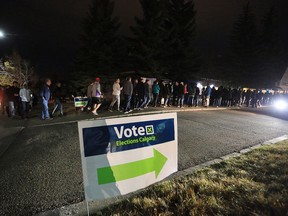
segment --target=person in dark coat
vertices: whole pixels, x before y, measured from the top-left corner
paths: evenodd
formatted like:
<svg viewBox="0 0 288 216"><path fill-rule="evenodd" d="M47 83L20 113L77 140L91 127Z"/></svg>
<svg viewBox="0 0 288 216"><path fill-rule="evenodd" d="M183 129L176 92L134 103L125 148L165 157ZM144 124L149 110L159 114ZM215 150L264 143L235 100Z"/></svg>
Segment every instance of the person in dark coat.
<svg viewBox="0 0 288 216"><path fill-rule="evenodd" d="M140 110L144 108L146 101L146 97L145 99L146 94L146 90L145 86L144 79L141 79L138 83L136 88L137 90L138 95L137 96L137 102L136 109Z"/></svg>
<svg viewBox="0 0 288 216"><path fill-rule="evenodd" d="M50 118L48 103L50 99L51 93L50 91L51 79L47 78L45 81L45 83L41 89L40 90L40 99L42 104L42 108L41 119L44 120L49 120L53 118Z"/></svg>
<svg viewBox="0 0 288 216"><path fill-rule="evenodd" d="M165 84L164 87L163 91L164 103L164 108L168 106L169 105L170 93L171 95L170 91L170 87L169 84Z"/></svg>
<svg viewBox="0 0 288 216"><path fill-rule="evenodd" d="M195 92L193 105L196 107L198 107L199 103L200 95L200 88L197 86L195 86Z"/></svg>
<svg viewBox="0 0 288 216"><path fill-rule="evenodd" d="M148 106L152 99L153 98L152 93L152 88L150 80L146 80L145 83L145 101L144 108L148 108Z"/></svg>
<svg viewBox="0 0 288 216"><path fill-rule="evenodd" d="M178 87L178 107L183 108L184 108L184 101L185 89L184 84L182 81Z"/></svg>
<svg viewBox="0 0 288 216"><path fill-rule="evenodd" d="M136 109L137 108L138 98L138 91L137 87L139 82L138 79L136 79L134 80L132 86L133 84L133 91L131 101L131 107L132 109Z"/></svg>
<svg viewBox="0 0 288 216"><path fill-rule="evenodd" d="M14 81L12 86L8 88L6 93L7 95L9 106L9 117L10 117L14 118L16 114L16 110L18 110L19 98L19 92L20 90L18 86L18 82L16 81Z"/></svg>
<svg viewBox="0 0 288 216"><path fill-rule="evenodd" d="M178 96L179 87L179 83L178 82L175 82L174 86L173 84L173 99L172 104L173 106L177 106Z"/></svg>
<svg viewBox="0 0 288 216"><path fill-rule="evenodd" d="M60 82L58 82L55 87L53 91L54 101L54 107L52 112L52 116L53 116L56 110L59 109L60 115L61 116L63 116L63 109L61 101L63 97L62 87Z"/></svg>
<svg viewBox="0 0 288 216"><path fill-rule="evenodd" d="M163 97L164 100L164 105L162 106L166 107L167 103L168 92L166 87L164 81L161 81L160 85L159 83L160 90L159 94L160 102L160 104Z"/></svg>
<svg viewBox="0 0 288 216"><path fill-rule="evenodd" d="M251 100L252 108L257 108L257 94L256 90L253 90L251 93Z"/></svg>
<svg viewBox="0 0 288 216"><path fill-rule="evenodd" d="M127 77L123 85L123 90L122 90L124 97L124 113L126 114L132 111L130 107L131 100L133 92L133 85L131 81L131 77Z"/></svg>

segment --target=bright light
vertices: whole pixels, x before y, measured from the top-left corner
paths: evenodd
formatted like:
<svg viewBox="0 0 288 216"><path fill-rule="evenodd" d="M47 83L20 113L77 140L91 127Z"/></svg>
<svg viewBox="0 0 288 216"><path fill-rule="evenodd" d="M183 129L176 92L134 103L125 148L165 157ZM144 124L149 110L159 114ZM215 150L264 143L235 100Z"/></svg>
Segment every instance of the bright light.
<svg viewBox="0 0 288 216"><path fill-rule="evenodd" d="M0 38L4 38L5 36L4 32L0 30Z"/></svg>
<svg viewBox="0 0 288 216"><path fill-rule="evenodd" d="M288 105L286 101L282 100L278 100L276 101L275 101L274 105L276 108L280 110L284 110L284 109L288 108Z"/></svg>
<svg viewBox="0 0 288 216"><path fill-rule="evenodd" d="M215 86L212 84L211 83L210 88L213 88Z"/></svg>

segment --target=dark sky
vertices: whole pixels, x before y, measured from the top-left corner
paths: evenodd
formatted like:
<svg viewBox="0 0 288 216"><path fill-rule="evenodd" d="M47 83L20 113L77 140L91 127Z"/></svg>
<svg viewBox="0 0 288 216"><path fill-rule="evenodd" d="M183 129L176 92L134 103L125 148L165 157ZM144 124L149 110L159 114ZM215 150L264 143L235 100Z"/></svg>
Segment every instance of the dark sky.
<svg viewBox="0 0 288 216"><path fill-rule="evenodd" d="M0 28L9 34L5 40L0 40L0 56L14 49L19 50L22 57L31 61L37 68L39 72L46 73L66 73L72 70L73 59L76 55L79 44L79 35L81 32L81 22L88 11L90 0L1 0L0 15ZM198 44L204 54L207 53L219 54L224 50L227 45L232 26L242 9L243 5L248 0L194 0L197 12L197 38ZM279 13L279 20L280 36L284 44L288 45L288 30L287 26L288 18L288 0L251 0L251 5L258 19L270 8L273 3L277 6ZM134 16L141 15L141 10L138 0L115 0L116 5L114 14L120 17L122 24L121 33L129 33L129 26L134 24Z"/></svg>

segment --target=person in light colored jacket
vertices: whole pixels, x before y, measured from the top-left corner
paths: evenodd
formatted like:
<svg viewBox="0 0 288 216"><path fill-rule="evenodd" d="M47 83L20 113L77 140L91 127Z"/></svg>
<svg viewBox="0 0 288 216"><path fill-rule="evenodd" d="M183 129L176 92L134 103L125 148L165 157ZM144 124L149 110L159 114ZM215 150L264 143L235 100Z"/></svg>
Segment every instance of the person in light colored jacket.
<svg viewBox="0 0 288 216"><path fill-rule="evenodd" d="M113 108L116 102L117 102L117 111L121 112L120 111L120 96L122 88L120 86L120 79L118 79L120 78L116 79L113 85L112 100L112 101L109 107L109 111L112 112L113 112Z"/></svg>
<svg viewBox="0 0 288 216"><path fill-rule="evenodd" d="M155 80L153 86L152 85L152 89L154 101L153 103L155 108L158 104L158 98L160 90L160 87L157 80Z"/></svg>
<svg viewBox="0 0 288 216"><path fill-rule="evenodd" d="M28 87L27 83L24 83L23 86L24 87L20 89L19 94L19 95L21 99L21 115L22 119L27 119L29 114L29 112L30 106L29 108L31 97L31 91Z"/></svg>

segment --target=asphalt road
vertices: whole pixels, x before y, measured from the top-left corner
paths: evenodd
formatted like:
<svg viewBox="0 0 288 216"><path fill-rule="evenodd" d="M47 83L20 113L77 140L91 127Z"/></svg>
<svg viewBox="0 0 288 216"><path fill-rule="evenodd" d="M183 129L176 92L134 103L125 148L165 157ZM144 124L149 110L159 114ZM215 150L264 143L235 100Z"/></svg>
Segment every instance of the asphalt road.
<svg viewBox="0 0 288 216"><path fill-rule="evenodd" d="M58 122L45 123L21 122L16 125L25 127L17 136L17 138L8 149L0 158L0 186L1 202L0 215L33 215L37 213L67 205L80 202L84 199L78 131L76 122L71 122L65 123L65 119ZM215 111L183 112L178 113L179 151L179 171L190 167L263 142L267 140L288 134L288 122L282 119L260 114L238 110L219 110ZM4 123L4 127L9 127L16 124L9 122L14 120L8 120ZM66 118L70 121L74 118Z"/></svg>

